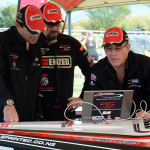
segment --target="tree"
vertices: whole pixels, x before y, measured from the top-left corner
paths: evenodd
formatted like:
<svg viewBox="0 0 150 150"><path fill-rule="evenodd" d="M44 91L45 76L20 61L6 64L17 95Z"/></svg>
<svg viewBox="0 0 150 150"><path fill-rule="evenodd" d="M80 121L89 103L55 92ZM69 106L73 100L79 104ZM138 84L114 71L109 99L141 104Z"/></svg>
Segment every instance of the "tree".
<svg viewBox="0 0 150 150"><path fill-rule="evenodd" d="M133 29L150 29L150 17L144 13L141 14L131 15L130 15L125 18L120 24L119 26L120 26L126 30L127 31L129 31Z"/></svg>
<svg viewBox="0 0 150 150"><path fill-rule="evenodd" d="M75 30L84 30L88 29L88 23L87 25L88 19L86 18L82 19L81 19L77 22L72 24L72 29Z"/></svg>
<svg viewBox="0 0 150 150"><path fill-rule="evenodd" d="M9 6L2 8L4 9L0 9L0 11L2 15L0 18L0 27L3 28L8 28L12 26L13 25L15 25L15 19L17 11L17 5L11 4L12 5L7 5Z"/></svg>
<svg viewBox="0 0 150 150"><path fill-rule="evenodd" d="M111 27L116 26L118 25L120 21L128 15L131 14L131 10L130 10L129 6L115 6L111 7L107 7L94 9L90 9L86 10L87 13L89 18L88 25L88 29L93 30L99 30L100 28L107 29Z"/></svg>

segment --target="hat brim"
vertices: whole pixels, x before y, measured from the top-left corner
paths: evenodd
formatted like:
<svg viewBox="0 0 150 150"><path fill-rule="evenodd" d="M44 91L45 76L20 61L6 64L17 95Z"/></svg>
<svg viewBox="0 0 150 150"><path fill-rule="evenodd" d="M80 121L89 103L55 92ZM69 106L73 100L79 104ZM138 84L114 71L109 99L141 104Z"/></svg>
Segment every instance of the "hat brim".
<svg viewBox="0 0 150 150"><path fill-rule="evenodd" d="M45 27L38 29L40 28L34 29L34 30L30 28L26 25L25 26L30 33L33 34L38 34L46 30L46 26L43 26ZM45 25L45 24L44 23L44 25Z"/></svg>
<svg viewBox="0 0 150 150"><path fill-rule="evenodd" d="M40 33L46 30L46 24L45 26L44 22L38 22L33 24L27 25L25 25L30 32L35 34L36 33Z"/></svg>

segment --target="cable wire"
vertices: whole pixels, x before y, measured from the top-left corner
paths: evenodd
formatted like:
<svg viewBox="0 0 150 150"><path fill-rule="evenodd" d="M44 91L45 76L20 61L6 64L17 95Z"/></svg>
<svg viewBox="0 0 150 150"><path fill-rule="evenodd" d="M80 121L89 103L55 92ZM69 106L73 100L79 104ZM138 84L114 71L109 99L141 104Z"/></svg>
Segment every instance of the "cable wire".
<svg viewBox="0 0 150 150"><path fill-rule="evenodd" d="M105 121L111 121L111 120L115 120L116 121L128 120L132 118L136 111L136 105L134 101L132 101L134 105L134 110L131 116L125 119L119 119L120 120L110 119L110 120L108 120L105 118L98 107L91 103L88 102L82 102L82 103L88 104L94 106L98 111L102 117ZM66 112L71 105L75 104L80 102L81 103L81 101L77 101L72 103L66 107L65 111L64 111L64 116L67 120L70 120L70 121L76 121L69 118L66 116ZM141 107L141 104L140 104L140 107ZM147 106L147 105L146 105ZM147 107L146 107L147 108ZM142 110L143 110L143 109Z"/></svg>

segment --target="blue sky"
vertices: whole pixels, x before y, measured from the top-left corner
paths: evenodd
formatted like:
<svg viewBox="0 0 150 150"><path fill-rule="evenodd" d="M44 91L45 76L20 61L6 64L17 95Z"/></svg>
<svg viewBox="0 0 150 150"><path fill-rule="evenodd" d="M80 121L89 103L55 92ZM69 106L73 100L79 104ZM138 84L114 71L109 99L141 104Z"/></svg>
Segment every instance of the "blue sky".
<svg viewBox="0 0 150 150"><path fill-rule="evenodd" d="M139 14L144 13L149 15L150 13L150 7L144 6L146 5L138 4L136 5L129 5L131 9L133 14ZM149 4L150 6L150 3Z"/></svg>
<svg viewBox="0 0 150 150"><path fill-rule="evenodd" d="M129 5L129 6L131 9L133 15L138 14L144 13L148 15L150 15L150 7L145 6L141 4L137 4L133 5ZM81 11L72 12L72 19L71 17L72 22L76 22L76 21L81 19L87 17L86 13L85 12L81 10Z"/></svg>
<svg viewBox="0 0 150 150"><path fill-rule="evenodd" d="M10 3L14 4L15 2L17 5L18 1L19 0L0 0L0 7L3 7Z"/></svg>

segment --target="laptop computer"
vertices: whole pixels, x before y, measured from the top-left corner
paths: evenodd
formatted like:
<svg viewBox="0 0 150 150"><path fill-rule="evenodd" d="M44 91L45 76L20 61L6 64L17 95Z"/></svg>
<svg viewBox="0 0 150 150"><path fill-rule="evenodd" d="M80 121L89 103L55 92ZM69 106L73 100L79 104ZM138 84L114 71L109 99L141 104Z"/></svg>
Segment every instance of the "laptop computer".
<svg viewBox="0 0 150 150"><path fill-rule="evenodd" d="M131 110L132 104L134 90L103 90L101 91L85 91L84 94L83 101L86 103L83 103L82 110L82 115L81 119L84 121L88 121L91 120L96 121L103 120L102 114L103 115L105 119L109 120L114 119L124 119L130 117ZM97 110L98 108L100 111L100 112ZM96 107L92 106L95 105ZM100 113L101 111L102 115Z"/></svg>

